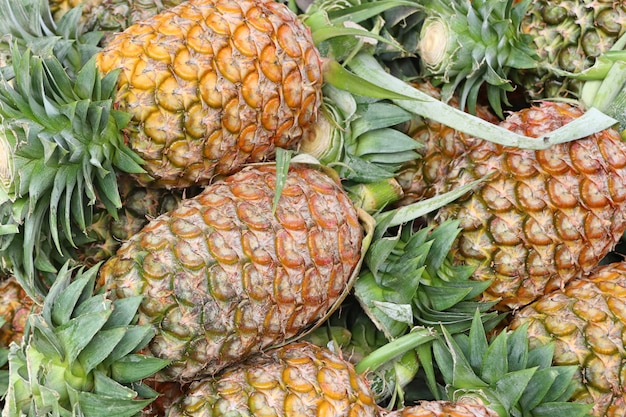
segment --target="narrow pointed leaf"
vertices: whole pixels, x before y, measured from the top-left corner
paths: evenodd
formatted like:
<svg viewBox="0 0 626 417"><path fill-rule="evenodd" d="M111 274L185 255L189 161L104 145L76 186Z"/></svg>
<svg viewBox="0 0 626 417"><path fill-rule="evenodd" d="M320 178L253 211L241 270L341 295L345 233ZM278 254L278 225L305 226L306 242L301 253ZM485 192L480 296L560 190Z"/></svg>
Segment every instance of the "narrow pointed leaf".
<svg viewBox="0 0 626 417"><path fill-rule="evenodd" d="M170 361L159 358L132 354L134 355L128 355L115 362L111 366L111 374L113 379L121 383L128 383L135 382L153 375L168 365Z"/></svg>
<svg viewBox="0 0 626 417"><path fill-rule="evenodd" d="M66 351L66 359L71 366L74 363L80 353L89 343L104 324L110 315L110 311L101 311L103 312L90 313L82 315L71 320L57 329L56 333Z"/></svg>

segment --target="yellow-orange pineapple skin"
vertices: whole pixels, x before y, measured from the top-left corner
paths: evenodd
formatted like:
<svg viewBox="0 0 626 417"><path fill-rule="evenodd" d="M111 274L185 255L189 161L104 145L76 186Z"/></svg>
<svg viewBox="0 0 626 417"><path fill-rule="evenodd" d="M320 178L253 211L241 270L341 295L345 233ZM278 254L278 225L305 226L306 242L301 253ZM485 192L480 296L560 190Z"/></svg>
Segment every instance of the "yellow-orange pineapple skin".
<svg viewBox="0 0 626 417"><path fill-rule="evenodd" d="M157 329L157 335L148 346L154 356L174 360L163 373L162 378L184 382L203 376L212 375L241 358L283 342L320 320L343 294L359 260L363 233L356 210L340 185L325 173L303 165L291 164L275 214L272 210L277 170L272 164L248 167L238 173L210 185L198 196L182 201L178 208L153 220L139 233L126 242L100 270L100 282L119 297L146 296L139 310L139 322L153 324Z"/></svg>
<svg viewBox="0 0 626 417"><path fill-rule="evenodd" d="M504 310L519 308L535 300L545 293L561 288L574 278L589 272L614 248L626 229L626 146L615 129L608 129L585 138L537 151L506 147L482 140L467 141L465 150L458 151L459 156L450 163L445 180L438 184L437 192L445 192L479 178L491 175L475 191L439 210L434 218L437 223L453 218L460 218L462 230L452 249L455 261L476 266L475 279L494 281L484 295L484 300L499 300L498 306ZM570 104L545 102L512 114L500 124L509 130L532 137L540 136L560 127L583 114L583 110Z"/></svg>
<svg viewBox="0 0 626 417"><path fill-rule="evenodd" d="M531 347L555 341L555 352L553 362L557 365L580 365L581 369L576 378L578 386L572 400L594 404L593 416L617 417L626 415L626 395L625 391L626 363L626 261L596 267L586 278L572 281L561 290L550 293L517 312L509 326L514 329L525 323L529 323L528 334Z"/></svg>
<svg viewBox="0 0 626 417"><path fill-rule="evenodd" d="M401 409L383 414L383 417L498 417L498 414L493 410L476 401L455 402L443 401L422 401L419 404L405 407Z"/></svg>
<svg viewBox="0 0 626 417"><path fill-rule="evenodd" d="M35 305L32 299L28 297L22 287L12 275L0 281L0 319L4 319L4 325L0 326L0 348L8 348L12 342L21 343L24 333L24 329L30 312Z"/></svg>
<svg viewBox="0 0 626 417"><path fill-rule="evenodd" d="M107 211L105 207L99 204L95 206L93 217L86 230L88 241L80 244L77 249L76 258L80 264L90 267L113 256L121 244L140 231L150 220L175 208L182 199L194 196L201 191L201 187L188 187L184 189L166 189L159 187L141 187L128 175L118 175L117 182L122 203L122 207L117 211L117 218ZM61 263L65 262L64 258Z"/></svg>
<svg viewBox="0 0 626 417"><path fill-rule="evenodd" d="M356 373L351 363L343 359L339 355L328 350L305 342L288 344L282 347L254 357L228 370L216 377L194 382L178 403L171 407L167 416L172 417L210 416L214 417L235 415L292 417L301 416L352 417L378 417L378 407L364 377Z"/></svg>
<svg viewBox="0 0 626 417"><path fill-rule="evenodd" d="M121 68L116 99L118 108L132 115L132 119L125 131L129 146L145 160L145 169L157 183L169 187L186 187L195 183L207 184L216 176L234 173L247 163L263 161L273 157L277 147L288 148L294 147L316 120L321 99L322 73L320 56L312 41L310 32L284 4L270 0L190 0L131 26L113 38L97 56L97 66L103 74ZM142 176L144 183L150 180Z"/></svg>

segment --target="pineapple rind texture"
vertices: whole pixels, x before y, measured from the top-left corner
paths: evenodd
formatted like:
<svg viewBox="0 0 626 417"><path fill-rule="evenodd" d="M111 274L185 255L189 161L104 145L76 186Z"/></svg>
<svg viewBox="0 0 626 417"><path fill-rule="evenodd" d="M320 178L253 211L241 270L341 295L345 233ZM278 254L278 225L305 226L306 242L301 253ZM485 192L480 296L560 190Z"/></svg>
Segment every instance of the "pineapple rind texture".
<svg viewBox="0 0 626 417"><path fill-rule="evenodd" d="M566 71L578 73L592 66L598 56L610 49L613 45L626 31L626 5L623 1L603 0L598 1L586 0L567 1L561 0L540 0L530 2L530 7L521 23L521 31L531 36L534 43L533 47L539 56L540 63L537 68L520 71L519 78L526 94L532 99L560 97L570 95L578 96L583 82L570 78L556 76L549 68L555 68Z"/></svg>
<svg viewBox="0 0 626 417"><path fill-rule="evenodd" d="M532 347L555 341L555 351L553 363L557 365L580 365L581 369L576 375L577 389L571 400L593 404L592 415L610 417L626 415L626 395L624 387L624 377L626 373L626 346L624 342L626 327L626 262L620 262L599 266L585 278L572 281L562 289L547 295L516 313L509 327L514 328L529 322L528 335Z"/></svg>
<svg viewBox="0 0 626 417"><path fill-rule="evenodd" d="M313 168L291 164L274 216L272 209L277 170L272 164L249 167L221 181L216 181L196 197L184 200L177 209L150 222L141 232L134 236L101 268L100 281L119 297L146 294L139 313L139 324L150 323L159 329L149 346L152 355L175 361L164 372L163 379L186 381L203 376L212 375L241 358L286 341L320 320L343 295L360 258L363 233L356 210L339 185L330 177Z"/></svg>
<svg viewBox="0 0 626 417"><path fill-rule="evenodd" d="M118 180L118 185L123 208L117 211L117 219L103 207L97 205L85 236L86 242L79 242L75 257L81 265L89 267L106 260L113 256L122 243L126 241L136 234L151 220L174 209L182 199L192 197L199 192L198 187L171 190L154 187L140 187L129 175L119 175Z"/></svg>
<svg viewBox="0 0 626 417"><path fill-rule="evenodd" d="M215 176L233 174L247 163L264 161L274 156L276 147L289 148L295 146L316 120L321 99L322 73L320 56L312 41L310 32L284 4L266 0L191 0L134 25L113 38L97 57L98 68L104 73L121 68L116 103L120 109L132 115L132 119L125 131L129 146L144 159L146 171L160 184L169 187L184 187L197 183L209 183ZM145 183L151 180L140 176Z"/></svg>
<svg viewBox="0 0 626 417"><path fill-rule="evenodd" d="M441 151L441 158L426 155L421 166L422 178L433 177L429 173L442 171L436 165L442 161L446 165L443 177L436 178L425 192L439 194L483 177L487 178L476 191L441 209L434 218L437 223L453 218L461 219L462 231L452 250L455 261L477 267L474 279L494 281L482 298L486 300L499 300L499 307L504 310L520 308L547 292L561 288L569 281L592 270L616 245L626 229L626 147L616 130L609 129L585 138L538 151L509 148L462 135L457 137L466 142L454 144L454 158L445 155L447 142L435 135L428 138L436 143L426 147ZM539 136L555 129L582 115L583 110L570 104L545 102L512 114L500 125L510 130L529 136Z"/></svg>
<svg viewBox="0 0 626 417"><path fill-rule="evenodd" d="M383 417L498 417L497 413L477 401L456 402L442 401L421 401L419 404L410 406L388 413L383 413Z"/></svg>
<svg viewBox="0 0 626 417"><path fill-rule="evenodd" d="M364 377L356 373L352 364L327 349L303 342L286 345L282 347L254 357L228 370L217 377L202 380L192 383L185 396L170 408L167 417L216 416L242 415L251 416L294 416L373 417L378 416L378 407Z"/></svg>
<svg viewBox="0 0 626 417"><path fill-rule="evenodd" d="M3 278L0 282L0 319L4 320L4 324L0 326L0 348L8 348L12 342L21 343L28 316L33 308L34 302L26 294L14 277Z"/></svg>

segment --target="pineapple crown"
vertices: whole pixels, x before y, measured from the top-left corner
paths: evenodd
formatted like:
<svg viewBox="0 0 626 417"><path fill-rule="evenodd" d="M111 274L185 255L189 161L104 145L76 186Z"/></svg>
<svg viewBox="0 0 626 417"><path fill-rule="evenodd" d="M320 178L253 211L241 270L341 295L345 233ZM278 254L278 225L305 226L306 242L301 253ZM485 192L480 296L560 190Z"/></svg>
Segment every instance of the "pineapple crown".
<svg viewBox="0 0 626 417"><path fill-rule="evenodd" d="M346 1L338 0L317 0L311 2L303 1L298 4L307 11L302 16L305 23L311 30L314 41L320 53L327 60L324 70L323 102L321 116L312 133L301 142L299 151L317 158L321 163L333 167L346 182L344 187L352 193L357 204L370 211L376 211L389 202L399 198L398 189L390 180L402 164L417 157L415 150L419 145L410 137L393 127L409 120L413 115L390 101L395 98L406 98L401 94L368 82L366 77L356 76L347 71L339 62L346 63L360 53L373 56L378 54L380 49L402 51L403 47L392 38L381 32L385 25L381 13L404 6L416 7L411 3L401 0L394 0L382 2L361 0ZM364 184L374 184L370 190Z"/></svg>
<svg viewBox="0 0 626 417"><path fill-rule="evenodd" d="M324 97L323 117L316 129L320 130L303 142L300 150L316 157L323 163L334 167L342 177L354 183L370 183L384 180L393 177L401 165L420 156L416 151L420 144L404 133L394 127L410 120L414 115L385 99L367 98L351 94L347 91L327 84L323 89Z"/></svg>
<svg viewBox="0 0 626 417"><path fill-rule="evenodd" d="M106 292L94 290L98 266L87 269L71 269L67 264L62 267L40 309L29 317L29 325L21 345L14 343L10 346L9 359L9 385L3 416L102 416L114 413L121 416L134 416L156 397L156 393L141 383L141 379L151 376L169 363L164 360L135 353L146 345L154 335L154 330L151 326L133 324L142 296L111 301Z"/></svg>
<svg viewBox="0 0 626 417"><path fill-rule="evenodd" d="M441 336L434 341L432 347L434 360L445 384L433 392L437 399L443 398L455 402L471 400L482 403L502 417L509 416L522 416L545 417L557 415L586 416L593 405L573 402L569 401L575 389L574 375L577 370L577 366L553 366L554 344L548 344L538 347L530 347L527 332L527 326L522 326L511 332L505 329L489 341L478 311L474 316L469 332L452 335L445 326L441 326ZM435 386L436 382L431 377L430 386ZM421 357L423 364L427 363L427 358Z"/></svg>
<svg viewBox="0 0 626 417"><path fill-rule="evenodd" d="M98 44L103 34L96 31L81 33L79 22L81 17L82 7L77 7L71 10L56 22L52 17L49 2L37 0L22 0L18 1L6 0L0 0L0 27L4 36L0 39L0 48L7 51L11 45L16 45L22 50L31 49L34 53L44 56L55 56L73 73L78 71L90 57L100 49ZM1 71L9 73L14 67L7 64ZM14 74L5 74L10 79Z"/></svg>
<svg viewBox="0 0 626 417"><path fill-rule="evenodd" d="M383 217L378 219L380 228L366 254L363 267L354 287L354 295L362 309L359 326L349 327L352 331L348 348L357 346L362 357L356 365L357 372L365 373L379 399L388 399L390 404L405 402L403 389L416 375L421 363L423 368L422 354L426 356L442 322L453 333L467 331L473 318L473 311L479 311L481 320L491 328L503 317L489 310L494 304L474 300L490 283L470 280L471 268L453 265L448 258L449 249L459 230L457 221L447 221L436 227L424 227L419 229L411 222L406 223L395 233L389 233ZM359 333L355 329L366 329Z"/></svg>
<svg viewBox="0 0 626 417"><path fill-rule="evenodd" d="M19 282L26 288L32 288L36 270L54 271L45 249L55 249L64 254L65 248L73 246L73 234L85 230L91 206L98 200L114 215L121 204L117 188L116 169L128 172L142 172L141 161L124 143L120 129L128 123L129 115L112 109L112 103L116 88L117 73L111 73L101 79L93 59L87 62L74 77L70 76L56 56L43 57L14 47L12 51L12 65L15 71L15 79L0 78L0 118L2 122L0 133L2 148L8 149L1 170L0 213L2 213L3 247L17 256L2 261L13 269L16 276L26 277ZM21 233L24 238L11 237L11 231ZM38 250L39 242L46 242L47 247Z"/></svg>
<svg viewBox="0 0 626 417"><path fill-rule="evenodd" d="M366 254L364 262L365 266L355 284L355 295L369 316L390 340L407 333L414 326L437 326L443 322L450 331L457 332L467 330L472 319L474 310L478 309L486 323L493 326L501 319L496 312L488 312L495 303L475 301L477 297L490 285L489 281L470 280L473 270L472 266L454 265L448 255L453 242L460 231L458 220L449 220L436 227L432 226L419 228L416 232L413 222L407 223L394 234L390 233L375 237Z"/></svg>
<svg viewBox="0 0 626 417"><path fill-rule="evenodd" d="M529 36L519 32L520 24L531 0L516 1L512 0L428 0L423 3L423 9L426 16L421 28L418 49L425 76L431 78L434 84L442 84L442 97L446 102L457 89L460 100L460 108L464 109L466 105L470 113L474 113L480 87L486 83L486 91L489 102L497 114L503 118L502 103L508 104L506 93L515 89L508 78L509 69L520 69L537 67L538 56L530 46Z"/></svg>

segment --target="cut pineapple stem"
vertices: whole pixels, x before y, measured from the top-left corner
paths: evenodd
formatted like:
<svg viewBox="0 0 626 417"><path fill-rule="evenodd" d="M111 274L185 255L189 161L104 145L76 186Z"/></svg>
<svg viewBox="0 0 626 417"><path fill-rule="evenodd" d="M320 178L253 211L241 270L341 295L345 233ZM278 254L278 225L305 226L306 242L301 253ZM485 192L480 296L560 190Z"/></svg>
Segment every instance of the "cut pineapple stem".
<svg viewBox="0 0 626 417"><path fill-rule="evenodd" d="M351 199L355 205L370 213L378 213L388 205L400 199L403 195L403 191L400 185L394 177L372 183L359 183L352 186L346 186L344 187L348 192Z"/></svg>
<svg viewBox="0 0 626 417"><path fill-rule="evenodd" d="M392 99L396 104L410 112L433 120L475 137L506 146L537 150L546 149L555 144L569 142L609 128L618 121L594 108L588 109L584 115L562 127L537 138L530 137L514 133L504 128L490 123L444 103L422 92L403 81L386 72L375 58L366 54L359 54L350 61L349 66L356 76L374 85L385 86L391 95L408 97L410 99ZM348 90L352 88L347 82L336 87ZM355 94L364 94L363 89L359 89Z"/></svg>

